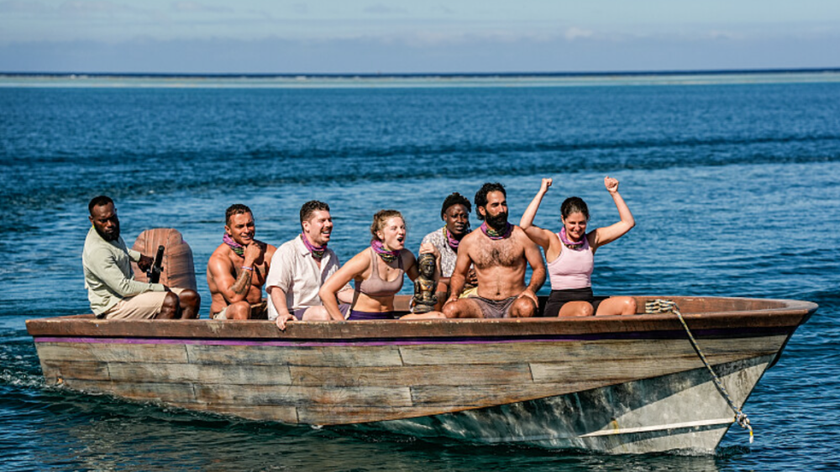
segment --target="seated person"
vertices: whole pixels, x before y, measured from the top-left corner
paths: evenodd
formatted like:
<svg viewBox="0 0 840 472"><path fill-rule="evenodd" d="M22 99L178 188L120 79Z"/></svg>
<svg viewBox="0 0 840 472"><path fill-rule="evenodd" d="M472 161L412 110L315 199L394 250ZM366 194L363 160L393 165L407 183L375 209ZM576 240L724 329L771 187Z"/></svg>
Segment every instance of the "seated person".
<svg viewBox="0 0 840 472"><path fill-rule="evenodd" d="M598 228L586 234L589 213L586 203L578 197L567 198L560 206L563 226L558 234L532 224L542 199L552 184L552 179L542 179L541 188L522 216L520 224L530 238L545 250L552 290L542 316L628 315L636 312L635 298L624 296L594 298L591 286L591 276L594 266L594 253L600 247L618 239L635 226L633 215L618 192L619 181L605 176L604 183L619 211L620 221L607 227Z"/></svg>
<svg viewBox="0 0 840 472"><path fill-rule="evenodd" d="M364 250L355 256L324 283L320 291L320 298L333 319L338 319L341 315L335 294L353 279L355 284L354 296L348 320L365 320L394 319L394 297L402 288L405 274L413 281L418 277L419 273L415 256L403 246L407 235L405 223L401 214L394 210L381 210L375 214L371 228L372 239L370 248ZM423 319L444 317L440 312L432 311L427 313L406 315L401 319ZM421 253L434 253L439 265L439 254L432 244L421 245ZM434 279L439 278L439 272L436 268Z"/></svg>
<svg viewBox="0 0 840 472"><path fill-rule="evenodd" d="M459 245L464 236L470 232L469 216L471 205L468 199L456 192L448 196L444 201L441 210L441 218L445 223L444 227L428 234L423 238L422 243L429 243L436 247L441 256L440 261L440 271L441 275L436 292L438 303L437 309L441 309L443 302L449 297L449 289L450 277L454 269ZM464 292L460 296L467 296L473 293L477 284L474 268L470 268Z"/></svg>
<svg viewBox="0 0 840 472"><path fill-rule="evenodd" d="M207 272L207 279L212 298L210 319L225 320L267 319L267 303L262 297L262 289L276 248L254 239L255 233L255 223L251 210L243 204L235 204L226 209L226 221L223 242L213 253L208 261Z"/></svg>
<svg viewBox="0 0 840 472"><path fill-rule="evenodd" d="M148 270L153 262L152 258L129 249L120 236L120 226L113 200L106 196L97 196L89 202L89 219L92 224L85 241L82 260L86 286L91 307L97 318L112 319L188 319L197 317L200 306L200 296L193 290L167 287L158 283L144 283L134 280L130 262L135 261L142 270Z"/></svg>
<svg viewBox="0 0 840 472"><path fill-rule="evenodd" d="M536 293L545 281L545 267L539 249L520 227L508 223L508 211L505 188L499 183L487 183L475 194L475 205L478 218L485 221L480 228L464 237L460 243L455 268L451 277L450 295L442 312L449 318L499 318L536 316L538 308ZM468 271L471 264L475 266L478 288L476 296L458 299L468 276ZM526 265L532 268L531 282L525 286Z"/></svg>
<svg viewBox="0 0 840 472"><path fill-rule="evenodd" d="M340 263L336 254L327 247L333 228L333 223L328 204L318 201L308 201L301 207L300 214L301 234L280 246L272 258L271 265L266 282L266 290L269 295L268 306L268 319L275 320L279 329L285 330L287 321L300 320L320 320L324 321L332 319L322 303L318 293L323 283L339 269ZM344 320L352 299L352 289L348 284L337 296L345 302L339 306L341 316L336 320Z"/></svg>

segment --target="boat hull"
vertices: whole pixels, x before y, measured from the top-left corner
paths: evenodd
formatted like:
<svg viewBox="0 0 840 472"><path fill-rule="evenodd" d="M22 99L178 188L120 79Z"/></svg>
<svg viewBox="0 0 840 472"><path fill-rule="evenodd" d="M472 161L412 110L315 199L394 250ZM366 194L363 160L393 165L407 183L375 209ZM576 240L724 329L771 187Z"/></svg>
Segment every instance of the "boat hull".
<svg viewBox="0 0 840 472"><path fill-rule="evenodd" d="M423 437L446 438L485 443L524 443L555 448L581 448L614 453L656 452L675 449L713 450L735 418L673 315L640 315L636 316L575 319L332 322L294 324L283 333L270 322L164 321L112 322L83 317L29 321L27 326L33 335L47 383L73 389L253 419L312 425L361 425ZM683 305L695 310L685 315L706 356L724 382L735 404L741 407L764 372L777 359L793 332L817 307L806 302L745 303L742 299L682 299ZM741 306L737 314L714 311L717 306Z"/></svg>

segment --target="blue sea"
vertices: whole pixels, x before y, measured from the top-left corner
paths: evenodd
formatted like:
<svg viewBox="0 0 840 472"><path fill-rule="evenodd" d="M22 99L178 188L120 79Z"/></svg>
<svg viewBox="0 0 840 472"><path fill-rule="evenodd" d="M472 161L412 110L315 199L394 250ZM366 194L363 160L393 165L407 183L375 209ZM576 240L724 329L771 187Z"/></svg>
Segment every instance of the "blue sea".
<svg viewBox="0 0 840 472"><path fill-rule="evenodd" d="M840 466L840 102L840 79L836 73L616 77L514 78L236 78L0 77L0 379L0 470L280 470L359 471L492 470L838 470ZM484 181L501 181L507 188L512 220L517 221L545 176L555 179L535 223L558 229L561 200L574 194L588 201L594 227L612 225L619 216L603 184L604 175L615 177L638 225L628 235L598 251L593 282L596 294L732 296L804 299L820 304L818 312L792 338L778 364L766 373L744 408L756 431L753 445L737 426L730 430L715 455L690 453L621 456L498 445L478 446L446 441L428 442L407 436L329 428L317 429L247 421L70 392L45 385L25 319L89 313L81 268L81 250L88 227L86 204L93 195L108 194L115 199L127 243L150 227L177 227L193 249L205 319L210 305L205 279L207 258L222 239L225 207L238 202L250 205L257 221L257 237L276 246L298 234L298 208L310 198L329 202L336 225L330 245L344 262L367 245L371 215L381 208L395 208L407 216L409 247L416 249L423 235L440 227L440 204L454 190L471 197Z"/></svg>

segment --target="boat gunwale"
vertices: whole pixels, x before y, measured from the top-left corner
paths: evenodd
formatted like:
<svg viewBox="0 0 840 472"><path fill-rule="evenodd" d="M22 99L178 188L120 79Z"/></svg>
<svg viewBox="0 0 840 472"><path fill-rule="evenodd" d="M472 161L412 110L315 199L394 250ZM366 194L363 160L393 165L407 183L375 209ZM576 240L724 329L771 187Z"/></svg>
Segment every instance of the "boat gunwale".
<svg viewBox="0 0 840 472"><path fill-rule="evenodd" d="M467 338L524 338L546 336L578 336L641 333L651 334L682 331L683 327L673 313L586 317L484 319L386 320L342 321L308 321L304 323L289 323L285 331L278 330L273 321L259 320L238 321L194 320L103 320L88 314L26 320L28 333L34 337L73 337L207 339L337 340L370 339ZM819 306L811 302L782 299L763 299L724 297L655 297L675 300L755 301L780 305L770 308L735 311L722 311L682 314L691 329L702 335L704 331L754 331L760 335L762 331L792 331L809 319ZM654 297L635 297L640 301Z"/></svg>

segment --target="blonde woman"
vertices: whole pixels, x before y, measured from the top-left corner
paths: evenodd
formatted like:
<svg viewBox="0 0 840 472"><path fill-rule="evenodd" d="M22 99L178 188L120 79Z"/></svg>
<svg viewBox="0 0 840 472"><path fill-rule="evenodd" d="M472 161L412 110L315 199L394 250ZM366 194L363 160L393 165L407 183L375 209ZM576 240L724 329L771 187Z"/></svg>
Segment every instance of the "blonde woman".
<svg viewBox="0 0 840 472"><path fill-rule="evenodd" d="M319 293L323 305L335 320L340 314L336 293L351 280L354 280L355 292L348 320L364 320L395 319L394 296L402 289L405 274L413 281L418 277L419 273L415 256L405 246L407 231L404 219L399 211L393 210L381 210L374 215L373 222L370 229L372 237L370 247L357 254L323 284ZM405 315L402 319L444 318L441 312L431 312L420 315ZM434 253L437 260L437 266L440 267L440 254L432 244L422 244L419 253ZM439 268L435 274L435 280L439 279Z"/></svg>

